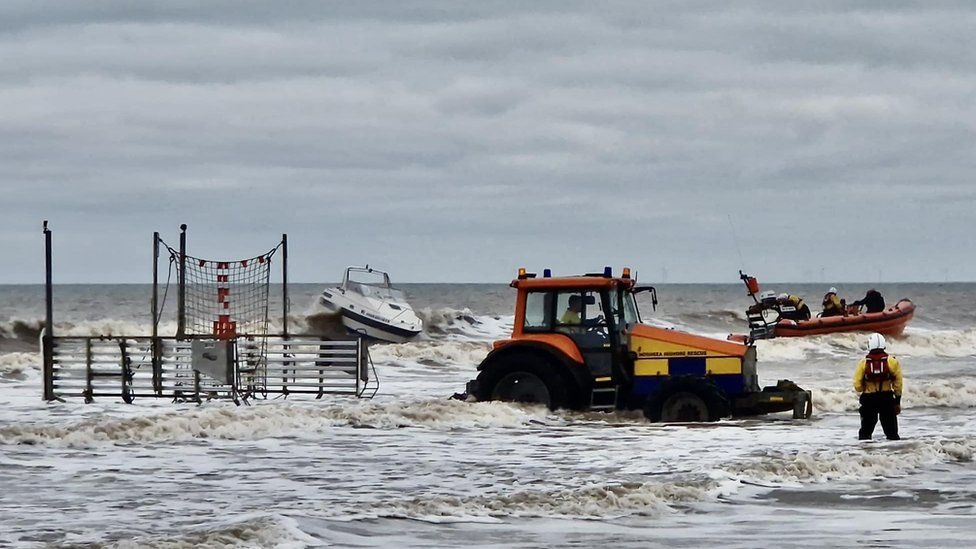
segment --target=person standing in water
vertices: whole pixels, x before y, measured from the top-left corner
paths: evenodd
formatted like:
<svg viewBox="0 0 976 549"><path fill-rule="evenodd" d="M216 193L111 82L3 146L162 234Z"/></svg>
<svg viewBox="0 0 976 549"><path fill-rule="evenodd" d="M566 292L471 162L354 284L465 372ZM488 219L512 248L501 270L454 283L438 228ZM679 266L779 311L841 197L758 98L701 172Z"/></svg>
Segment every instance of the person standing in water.
<svg viewBox="0 0 976 549"><path fill-rule="evenodd" d="M859 440L870 440L879 419L885 435L889 440L899 440L897 417L901 410L900 406L903 387L903 378L899 361L885 352L886 342L882 334L874 333L868 337L868 355L860 360L856 368L853 379L854 390L859 393L861 425L858 435Z"/></svg>

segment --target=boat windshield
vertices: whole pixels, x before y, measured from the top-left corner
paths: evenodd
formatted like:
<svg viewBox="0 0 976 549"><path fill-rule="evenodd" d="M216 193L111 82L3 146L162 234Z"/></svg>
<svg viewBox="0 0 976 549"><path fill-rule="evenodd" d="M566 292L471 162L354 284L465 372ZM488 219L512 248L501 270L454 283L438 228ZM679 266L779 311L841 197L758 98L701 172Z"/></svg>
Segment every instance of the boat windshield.
<svg viewBox="0 0 976 549"><path fill-rule="evenodd" d="M355 292L369 298L405 302L405 297L402 291L392 286L388 273L382 271L366 268L349 267L346 272L343 286L346 290Z"/></svg>
<svg viewBox="0 0 976 549"><path fill-rule="evenodd" d="M346 289L360 294L366 297L383 300L405 301L405 297L402 291L395 288L350 281L346 285Z"/></svg>

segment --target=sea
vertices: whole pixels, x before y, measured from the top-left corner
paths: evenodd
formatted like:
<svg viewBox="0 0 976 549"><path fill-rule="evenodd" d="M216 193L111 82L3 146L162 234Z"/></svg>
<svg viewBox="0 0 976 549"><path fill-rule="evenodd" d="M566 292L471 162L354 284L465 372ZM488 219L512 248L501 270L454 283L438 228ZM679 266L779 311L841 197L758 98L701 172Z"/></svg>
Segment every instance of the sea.
<svg viewBox="0 0 976 549"><path fill-rule="evenodd" d="M857 397L850 386L854 367L865 351L866 334L845 334L758 342L759 374L764 385L788 378L813 392L814 416L795 421L789 413L703 424L651 424L638 412L555 412L532 406L455 400L495 340L511 332L515 292L506 284L407 284L402 287L425 322L425 332L413 343L369 345L381 388L372 400L347 397L269 399L238 406L231 402L175 403L167 399L43 402L38 336L44 314L43 286L0 286L0 547L171 548L208 547L702 547L971 547L976 536L976 319L976 284L780 284L767 289L802 294L815 311L827 285L835 285L849 301L875 286L890 302L910 297L919 309L903 337L889 340L888 351L901 360L905 379L900 441L886 441L878 428L873 441L857 441ZM54 330L61 335L149 335L149 285L59 285L54 287ZM658 309L641 302L644 322L721 338L747 330L744 311L751 301L741 285L660 284ZM291 285L291 331L311 330L315 298L328 283ZM175 332L171 295L159 331ZM279 297L271 305L273 329L281 323Z"/></svg>

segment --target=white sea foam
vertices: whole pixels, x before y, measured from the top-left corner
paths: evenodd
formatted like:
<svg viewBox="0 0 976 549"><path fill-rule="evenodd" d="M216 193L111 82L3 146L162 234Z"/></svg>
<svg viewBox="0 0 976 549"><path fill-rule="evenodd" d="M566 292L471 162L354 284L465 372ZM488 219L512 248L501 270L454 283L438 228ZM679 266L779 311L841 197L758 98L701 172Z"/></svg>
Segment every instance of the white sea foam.
<svg viewBox="0 0 976 549"><path fill-rule="evenodd" d="M728 464L712 475L721 479L727 473L738 479L768 483L810 483L834 480L863 480L875 477L898 477L933 463L944 462L971 462L976 448L976 439L970 438L909 441L865 448L860 446L839 450L779 452L771 451L762 459L739 464Z"/></svg>
<svg viewBox="0 0 976 549"><path fill-rule="evenodd" d="M0 323L0 338L36 339L42 328L42 322L39 320L27 320L14 318Z"/></svg>
<svg viewBox="0 0 976 549"><path fill-rule="evenodd" d="M759 360L782 361L800 360L817 356L850 356L864 353L866 337L864 333L844 333L798 338L779 338L757 342ZM893 355L913 357L958 358L976 356L976 330L952 330L930 331L909 328L901 338L889 337L887 351Z"/></svg>
<svg viewBox="0 0 976 549"><path fill-rule="evenodd" d="M715 495L720 486L718 482L704 481L684 483L631 483L588 485L560 491L522 490L502 495L450 496L424 497L383 505L358 518L372 516L404 518L434 522L467 521L509 517L537 517L603 519L629 515L657 516L673 512L676 506L704 500Z"/></svg>
<svg viewBox="0 0 976 549"><path fill-rule="evenodd" d="M769 452L763 457L722 465L701 475L695 473L685 481L597 484L559 490L520 490L502 494L421 497L387 503L347 518L364 519L379 517L394 517L436 522L467 521L488 521L511 517L530 517L608 519L630 515L659 516L677 511L682 507L737 492L744 483L755 485L809 484L838 480L864 480L880 477L899 477L932 464L970 462L976 449L976 440L968 438L911 441L871 447L857 446L841 450Z"/></svg>
<svg viewBox="0 0 976 549"><path fill-rule="evenodd" d="M686 311L673 315L664 314L663 317L671 320L675 323L684 326L695 326L704 323L711 325L726 324L740 326L748 319L744 309L729 309L717 309L698 311Z"/></svg>
<svg viewBox="0 0 976 549"><path fill-rule="evenodd" d="M11 353L0 354L0 380L22 380L35 374L40 371L42 359L39 353L33 352L15 352Z"/></svg>
<svg viewBox="0 0 976 549"><path fill-rule="evenodd" d="M905 384L902 402L903 409L930 407L961 408L976 408L976 379L972 378L955 379L912 381ZM815 411L832 412L843 412L856 411L859 406L857 393L851 388L827 387L812 388Z"/></svg>
<svg viewBox="0 0 976 549"><path fill-rule="evenodd" d="M378 363L395 363L410 362L433 366L456 365L472 366L480 363L491 349L490 343L486 342L464 341L448 341L432 342L422 341L417 343L382 345L375 345L370 348L370 354L373 360Z"/></svg>
<svg viewBox="0 0 976 549"><path fill-rule="evenodd" d="M345 426L389 429L416 427L437 430L488 428L512 428L546 421L549 413L544 408L515 406L502 403L468 403L448 399L407 402L403 401L379 403L350 400L344 403L325 406L304 406L270 403L244 408L221 406L126 418L89 420L59 425L12 425L0 428L0 442L10 444L35 444L85 448L105 444L167 443L198 439L254 440L269 437L311 434L333 426Z"/></svg>
<svg viewBox="0 0 976 549"><path fill-rule="evenodd" d="M294 519L278 515L270 516L253 516L236 517L233 523L180 536L155 539L145 537L105 544L100 547L115 549L189 549L204 547L216 549L225 548L254 548L297 549L309 547L320 547L326 544L301 531Z"/></svg>
<svg viewBox="0 0 976 549"><path fill-rule="evenodd" d="M476 315L469 309L433 308L424 308L416 312L423 321L425 335L430 338L457 337L462 337L466 339L489 340L503 337L511 332L513 320L513 316L498 316Z"/></svg>
<svg viewBox="0 0 976 549"><path fill-rule="evenodd" d="M948 330L930 331L909 328L904 338L889 338L888 352L908 356L931 356L945 358L955 358L976 356L976 329L964 330Z"/></svg>

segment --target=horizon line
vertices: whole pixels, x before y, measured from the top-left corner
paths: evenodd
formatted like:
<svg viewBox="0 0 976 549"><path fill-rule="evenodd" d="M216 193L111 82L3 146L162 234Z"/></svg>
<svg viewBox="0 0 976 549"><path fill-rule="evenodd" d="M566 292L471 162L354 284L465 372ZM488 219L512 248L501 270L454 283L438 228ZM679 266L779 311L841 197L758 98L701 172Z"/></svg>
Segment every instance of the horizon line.
<svg viewBox="0 0 976 549"><path fill-rule="evenodd" d="M925 280L868 281L853 281L834 281L830 282L814 281L778 281L762 282L764 286L773 285L796 284L808 285L823 284L827 285L848 284L868 285L877 284L967 284L976 283L976 280L947 280L943 281ZM402 284L444 284L467 285L503 285L508 286L510 282L501 281L401 281L394 284L394 286ZM141 282L54 282L53 286L79 286L83 285L94 286L152 285L151 281ZM694 282L681 282L657 281L653 284L664 285L742 285L741 281L733 282L698 281ZM0 286L45 286L44 282L0 282ZM289 281L288 285L333 284L338 284L340 281ZM271 281L271 285L281 285L281 281ZM167 285L160 282L160 286Z"/></svg>

